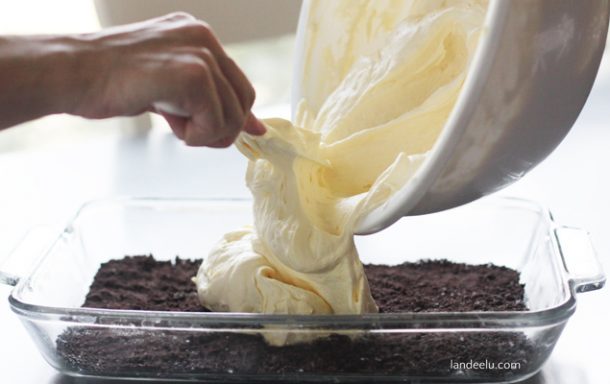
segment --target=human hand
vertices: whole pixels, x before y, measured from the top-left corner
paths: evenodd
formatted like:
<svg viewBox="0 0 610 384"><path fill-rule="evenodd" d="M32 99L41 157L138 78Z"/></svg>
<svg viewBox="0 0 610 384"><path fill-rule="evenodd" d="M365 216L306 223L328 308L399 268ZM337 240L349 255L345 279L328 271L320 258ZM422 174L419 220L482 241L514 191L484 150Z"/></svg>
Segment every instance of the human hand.
<svg viewBox="0 0 610 384"><path fill-rule="evenodd" d="M254 89L242 71L225 52L208 25L187 14L177 13L139 23L109 29L96 33L76 36L72 40L76 72L72 82L76 82L73 103L67 112L89 118L100 118L136 115L146 111L158 112L165 117L174 133L188 145L195 146L228 147L242 130L254 135L265 134L265 128L250 112L255 98ZM184 117L156 109L155 104L171 105L175 110L184 111Z"/></svg>

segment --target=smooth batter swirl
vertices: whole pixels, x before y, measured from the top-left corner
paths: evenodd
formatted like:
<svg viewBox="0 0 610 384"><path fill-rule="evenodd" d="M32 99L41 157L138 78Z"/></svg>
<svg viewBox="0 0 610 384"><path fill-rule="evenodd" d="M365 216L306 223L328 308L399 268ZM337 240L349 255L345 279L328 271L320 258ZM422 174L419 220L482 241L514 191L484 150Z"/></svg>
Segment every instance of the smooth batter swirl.
<svg viewBox="0 0 610 384"><path fill-rule="evenodd" d="M336 18L338 34L327 39L317 30L310 30L305 67L305 79L320 85L310 100L302 100L294 123L280 119L264 120L269 132L260 138L241 133L237 147L249 160L246 179L254 200L254 225L226 234L205 259L195 279L202 304L215 311L297 314L358 314L377 311L354 242L353 229L360 218L386 201L412 177L439 135L457 99L474 53L486 10L486 1L471 1L329 1L312 2L309 29L330 24L324 18ZM286 335L267 336L269 343L279 345L292 341Z"/></svg>

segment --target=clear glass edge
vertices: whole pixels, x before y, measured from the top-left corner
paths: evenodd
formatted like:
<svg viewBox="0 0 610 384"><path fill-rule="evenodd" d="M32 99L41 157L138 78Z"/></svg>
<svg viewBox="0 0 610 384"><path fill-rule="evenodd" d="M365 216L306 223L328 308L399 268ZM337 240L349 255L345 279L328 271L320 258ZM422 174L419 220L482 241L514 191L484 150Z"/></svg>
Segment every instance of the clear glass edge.
<svg viewBox="0 0 610 384"><path fill-rule="evenodd" d="M20 301L14 294L30 277L22 278L9 295L9 303L14 313L27 319L42 321L58 321L80 325L125 326L125 320L146 321L153 319L158 325L149 322L146 327L172 328L171 323L178 321L188 323L192 326L220 325L225 324L256 327L265 324L277 326L282 324L288 329L308 327L345 330L357 328L363 329L414 328L418 329L433 328L455 329L476 328L511 329L515 327L536 327L556 325L565 321L574 313L576 305L574 282L570 279L563 263L556 238L552 235L554 250L562 271L562 281L569 289L569 296L565 301L555 306L538 311L436 312L416 313L412 312L398 313L385 313L354 315L298 315L243 313L197 312L177 312L54 307L30 304ZM244 204L251 202L249 198L176 198L154 197L117 197L94 200L84 203L49 247L38 259L31 270L35 271L53 247L76 219L87 209L93 206L104 204L182 203L199 204L213 203ZM557 226L549 209L537 202L522 198L501 196L488 197L492 201L506 201L535 207L545 218L549 225L549 232L553 231ZM100 318L104 320L103 325L96 321Z"/></svg>
<svg viewBox="0 0 610 384"><path fill-rule="evenodd" d="M75 379L100 379L105 383L109 380L123 380L127 382L152 382L166 383L170 380L179 383L191 383L195 382L210 383L247 383L251 384L276 382L283 383L318 383L406 383L484 383L488 384L493 383L509 384L514 383L521 383L537 374L542 367L541 365L529 372L515 374L508 370L504 371L504 376L499 376L490 381L490 377L465 378L461 375L441 376L424 376L369 374L341 374L333 373L311 374L293 373L277 375L269 374L262 375L246 374L206 374L202 375L196 374L169 374L165 376L132 376L116 374L106 376L81 373L55 367L60 372ZM405 381L406 377L410 381Z"/></svg>

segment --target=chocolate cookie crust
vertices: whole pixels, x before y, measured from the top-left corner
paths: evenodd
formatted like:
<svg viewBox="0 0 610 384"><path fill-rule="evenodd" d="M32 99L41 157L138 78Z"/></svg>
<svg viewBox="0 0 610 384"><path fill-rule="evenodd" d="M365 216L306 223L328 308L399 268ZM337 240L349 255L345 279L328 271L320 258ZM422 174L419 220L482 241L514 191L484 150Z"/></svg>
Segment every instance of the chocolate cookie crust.
<svg viewBox="0 0 610 384"><path fill-rule="evenodd" d="M287 380L311 375L352 375L441 377L456 373L451 361L469 361L512 362L520 365L512 371L484 370L459 373L466 376L484 379L500 376L506 378L527 371L546 356L538 356L532 341L521 332L463 332L457 333L417 332L392 334L368 333L356 338L335 334L306 343L277 347L268 345L260 335L228 332L208 332L138 329L113 329L93 327L73 327L66 330L57 338L57 348L67 368L87 375L208 378L221 374L251 378L260 376L279 375ZM524 292L517 272L507 268L490 265L469 265L440 261L421 261L394 266L366 265L365 269L373 295L382 313L458 311L527 311L523 296ZM192 278L196 273L201 260L156 261L151 255L128 257L103 264L98 271L83 306L96 308L199 312L208 310L201 307Z"/></svg>

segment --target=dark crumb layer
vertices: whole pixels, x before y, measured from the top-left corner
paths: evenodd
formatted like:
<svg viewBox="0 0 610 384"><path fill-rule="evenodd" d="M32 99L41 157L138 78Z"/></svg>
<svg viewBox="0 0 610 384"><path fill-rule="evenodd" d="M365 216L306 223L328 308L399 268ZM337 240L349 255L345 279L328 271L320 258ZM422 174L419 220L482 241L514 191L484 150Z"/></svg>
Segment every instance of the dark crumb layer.
<svg viewBox="0 0 610 384"><path fill-rule="evenodd" d="M405 263L397 266L377 265L366 265L365 269L373 296L381 312L453 312L476 311L521 311L528 310L523 300L524 294L523 285L519 283L519 273L509 268L490 265L468 265L442 260L438 261L422 261L415 263Z"/></svg>
<svg viewBox="0 0 610 384"><path fill-rule="evenodd" d="M512 269L490 265L467 265L442 261L423 261L392 266L380 265L364 265L373 296L381 311L385 313L401 312L476 311L519 311L527 309L523 301L523 287L519 282L519 274ZM186 260L178 258L174 261L156 261L151 255L127 257L107 262L100 267L84 303L83 307L168 311L208 311L199 304L195 285L190 279L196 275L201 260Z"/></svg>
<svg viewBox="0 0 610 384"><path fill-rule="evenodd" d="M521 332L480 332L442 333L414 332L409 334L371 333L355 338L335 334L312 342L280 347L269 346L260 335L224 332L165 331L128 328L120 330L90 327L66 329L57 339L57 348L66 368L83 374L121 376L212 378L217 374L230 374L234 377L256 375L279 375L286 380L317 374L339 376L345 374L443 377L454 374L482 379L500 377L506 380L529 371L547 357L537 351L532 342ZM365 265L373 295L383 313L398 312L526 310L518 273L506 268L489 265L468 265L451 263L447 261L424 261L394 266ZM178 260L173 263L156 261L150 256L135 256L109 262L101 266L83 306L102 308L180 311L202 311L192 279L201 261ZM459 362L478 361L519 363L519 367L513 370L482 370L459 372L451 367L451 360Z"/></svg>
<svg viewBox="0 0 610 384"><path fill-rule="evenodd" d="M178 258L174 261L156 261L152 256L141 256L128 257L118 260L112 260L101 265L90 288L83 307L166 311L207 311L199 302L195 285L190 279L196 275L201 260L186 260Z"/></svg>

